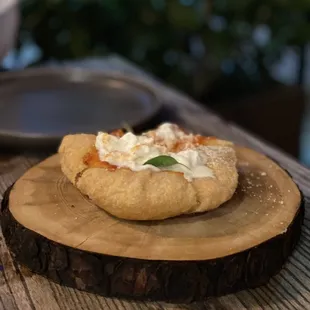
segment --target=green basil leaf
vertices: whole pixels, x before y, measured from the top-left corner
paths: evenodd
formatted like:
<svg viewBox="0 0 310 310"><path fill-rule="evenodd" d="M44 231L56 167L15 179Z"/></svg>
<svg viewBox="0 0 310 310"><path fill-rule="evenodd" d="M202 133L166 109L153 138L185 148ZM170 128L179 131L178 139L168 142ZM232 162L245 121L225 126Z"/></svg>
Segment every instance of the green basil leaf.
<svg viewBox="0 0 310 310"><path fill-rule="evenodd" d="M165 155L162 155L155 157L145 162L144 165L152 165L156 167L166 167L171 166L179 163L178 162L178 161L172 157L170 156Z"/></svg>
<svg viewBox="0 0 310 310"><path fill-rule="evenodd" d="M134 131L130 125L126 122L123 122L122 127L128 132L134 133Z"/></svg>

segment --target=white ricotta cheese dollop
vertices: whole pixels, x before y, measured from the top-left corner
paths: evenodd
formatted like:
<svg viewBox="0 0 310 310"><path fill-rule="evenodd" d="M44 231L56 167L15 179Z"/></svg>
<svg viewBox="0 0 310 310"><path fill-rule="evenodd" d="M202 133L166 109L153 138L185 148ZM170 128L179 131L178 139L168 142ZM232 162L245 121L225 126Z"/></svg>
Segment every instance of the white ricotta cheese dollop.
<svg viewBox="0 0 310 310"><path fill-rule="evenodd" d="M154 171L159 171L166 170L178 172L182 172L185 178L190 181L194 178L214 177L212 170L208 168L205 155L209 147L207 146L198 146L189 145L186 149L179 152L170 151L176 143L184 139L188 142L194 135L187 135L174 124L164 123L155 130L150 131L140 135L135 135L129 132L125 134L121 137L117 137L104 132L99 132L96 138L96 147L101 161L105 161L113 165L120 167L126 167L134 171L140 171L146 169L150 169ZM172 157L177 160L180 164L176 164L168 167L158 168L152 165L144 165L145 162L160 155L167 155Z"/></svg>

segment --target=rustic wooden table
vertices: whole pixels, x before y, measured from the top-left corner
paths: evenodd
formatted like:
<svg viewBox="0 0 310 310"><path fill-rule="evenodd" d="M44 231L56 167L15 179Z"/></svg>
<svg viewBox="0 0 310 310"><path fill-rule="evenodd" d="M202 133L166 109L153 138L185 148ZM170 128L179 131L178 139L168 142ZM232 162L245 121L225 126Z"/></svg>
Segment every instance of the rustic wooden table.
<svg viewBox="0 0 310 310"><path fill-rule="evenodd" d="M14 310L41 309L47 310L70 309L141 309L265 309L310 309L310 249L310 215L308 209L310 202L310 171L282 152L246 132L237 126L226 122L210 111L203 108L182 93L165 86L138 68L117 56L111 56L99 61L91 61L79 62L79 66L100 70L116 71L140 77L158 91L164 103L165 115L167 120L176 121L185 127L204 134L216 135L223 138L230 139L236 143L253 148L273 158L284 168L288 170L304 194L306 205L306 214L302 234L302 238L292 256L279 274L271 280L269 284L254 290L242 291L236 294L217 298L213 298L204 303L185 305L176 305L160 303L135 302L101 297L72 289L60 286L32 273L15 263L4 242L1 233L0 240L0 309ZM30 155L22 154L16 155L0 154L0 194L2 195L7 188L30 167L43 159L44 155Z"/></svg>

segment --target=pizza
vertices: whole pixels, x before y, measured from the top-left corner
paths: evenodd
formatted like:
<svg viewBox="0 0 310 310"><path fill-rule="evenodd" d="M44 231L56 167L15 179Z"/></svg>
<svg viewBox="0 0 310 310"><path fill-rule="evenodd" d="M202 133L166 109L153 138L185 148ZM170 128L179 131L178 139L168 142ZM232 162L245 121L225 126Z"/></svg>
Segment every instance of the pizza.
<svg viewBox="0 0 310 310"><path fill-rule="evenodd" d="M117 130L113 132L100 132L96 135L88 134L76 134L64 136L59 148L61 168L63 173L78 190L100 208L116 217L129 220L159 220L186 214L203 212L217 208L232 197L236 189L238 181L238 174L236 166L236 155L233 142L186 132L176 124L164 123L155 128L137 135L129 131Z"/></svg>

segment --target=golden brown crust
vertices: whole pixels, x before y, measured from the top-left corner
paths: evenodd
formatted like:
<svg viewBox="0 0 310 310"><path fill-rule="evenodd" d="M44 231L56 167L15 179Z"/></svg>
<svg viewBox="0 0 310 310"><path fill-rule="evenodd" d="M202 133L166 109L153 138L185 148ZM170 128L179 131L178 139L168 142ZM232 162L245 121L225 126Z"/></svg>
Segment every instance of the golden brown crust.
<svg viewBox="0 0 310 310"><path fill-rule="evenodd" d="M119 169L112 171L98 167L88 167L83 161L84 156L91 150L95 142L96 136L80 134L65 136L59 149L61 156L61 167L63 172L68 178L82 193L86 195L99 207L120 218L135 220L154 220L163 219L183 214L201 212L216 208L226 201L231 198L237 186L238 178L235 153L232 147L210 147L208 154L208 165L213 171L216 177L210 178L195 179L189 183L182 174L165 171L157 172L146 170L137 172L126 169Z"/></svg>
<svg viewBox="0 0 310 310"><path fill-rule="evenodd" d="M136 220L153 220L176 216L180 214L186 213L197 205L196 197L196 193L192 185L185 180L182 175L174 173L165 172L155 173L149 170L134 172L126 169L122 169L112 172L99 168L91 168L86 170L78 181L77 186L82 193L86 193L98 206L103 208L108 212L120 218Z"/></svg>
<svg viewBox="0 0 310 310"><path fill-rule="evenodd" d="M210 154L210 159L208 162L208 167L212 169L215 175L215 178L208 178L194 179L193 184L200 204L195 208L195 212L202 212L216 208L231 198L235 191L238 183L238 174L236 166L236 156L233 148L228 147L217 149L216 147L213 154Z"/></svg>
<svg viewBox="0 0 310 310"><path fill-rule="evenodd" d="M95 135L87 134L80 134L78 135L68 135L64 137L59 147L58 151L61 155L61 167L63 172L71 182L71 183L75 184L75 179L77 175L87 167L83 161L83 158L89 151L94 145L96 137Z"/></svg>

